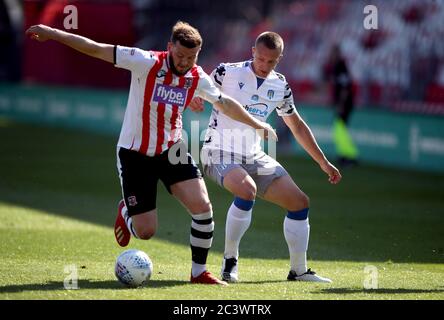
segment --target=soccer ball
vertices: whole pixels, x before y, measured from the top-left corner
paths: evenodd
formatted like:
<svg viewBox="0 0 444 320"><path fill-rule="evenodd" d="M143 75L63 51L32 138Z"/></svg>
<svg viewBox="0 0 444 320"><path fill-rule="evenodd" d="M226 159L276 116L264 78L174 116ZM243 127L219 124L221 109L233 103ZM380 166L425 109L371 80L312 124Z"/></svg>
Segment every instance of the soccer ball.
<svg viewBox="0 0 444 320"><path fill-rule="evenodd" d="M144 285L150 278L153 271L153 265L149 257L145 252L138 250L134 249L130 249L123 252L119 255L116 261L115 268L115 274L118 280L123 284L130 287L138 287Z"/></svg>

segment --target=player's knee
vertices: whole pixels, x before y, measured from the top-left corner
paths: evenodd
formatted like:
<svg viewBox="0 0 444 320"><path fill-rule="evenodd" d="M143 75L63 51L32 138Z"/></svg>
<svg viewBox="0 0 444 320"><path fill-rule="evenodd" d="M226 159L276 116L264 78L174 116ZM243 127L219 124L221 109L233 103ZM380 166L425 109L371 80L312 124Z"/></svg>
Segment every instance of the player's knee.
<svg viewBox="0 0 444 320"><path fill-rule="evenodd" d="M256 185L249 183L244 183L240 189L236 192L236 196L245 200L247 200L251 201L255 200L257 192L257 188Z"/></svg>
<svg viewBox="0 0 444 320"><path fill-rule="evenodd" d="M193 204L191 208L188 208L190 212L191 212L194 214L199 214L208 212L212 211L212 207L211 202L206 200L207 201L203 201Z"/></svg>
<svg viewBox="0 0 444 320"><path fill-rule="evenodd" d="M138 236L139 238L143 240L148 240L154 236L155 232L156 231L147 230L142 231L139 235L138 233Z"/></svg>
<svg viewBox="0 0 444 320"><path fill-rule="evenodd" d="M146 227L139 230L136 230L137 235L140 239L144 240L148 240L154 236L156 232L156 229L153 227Z"/></svg>
<svg viewBox="0 0 444 320"><path fill-rule="evenodd" d="M302 193L299 198L299 202L300 202L301 209L309 208L310 204L310 200L308 196L304 193Z"/></svg>
<svg viewBox="0 0 444 320"><path fill-rule="evenodd" d="M298 193L296 196L292 196L288 198L287 205L287 210L294 211L298 211L307 208L309 208L310 204L310 202L309 198L306 194L302 193Z"/></svg>

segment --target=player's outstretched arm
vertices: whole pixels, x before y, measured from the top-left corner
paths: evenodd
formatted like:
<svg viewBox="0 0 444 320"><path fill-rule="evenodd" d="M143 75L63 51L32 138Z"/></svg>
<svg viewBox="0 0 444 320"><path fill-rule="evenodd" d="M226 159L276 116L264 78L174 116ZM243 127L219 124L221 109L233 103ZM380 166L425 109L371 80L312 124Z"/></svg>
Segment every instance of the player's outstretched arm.
<svg viewBox="0 0 444 320"><path fill-rule="evenodd" d="M220 101L214 103L214 106L221 112L233 119L244 123L258 130L263 130L263 138L268 139L278 140L276 133L273 129L268 123L260 121L254 118L244 109L240 103L228 96L223 94Z"/></svg>
<svg viewBox="0 0 444 320"><path fill-rule="evenodd" d="M328 161L328 160L317 143L315 138L310 129L303 119L297 113L290 116L286 116L282 117L287 126L289 127L298 142L309 154L319 165L322 170L329 176L329 181L333 184L338 184L342 177L338 169Z"/></svg>
<svg viewBox="0 0 444 320"><path fill-rule="evenodd" d="M70 47L80 52L93 57L112 63L114 63L114 45L99 43L85 37L66 32L61 30L40 24L32 26L26 31L26 35L30 36L33 39L42 42L49 40L54 40Z"/></svg>

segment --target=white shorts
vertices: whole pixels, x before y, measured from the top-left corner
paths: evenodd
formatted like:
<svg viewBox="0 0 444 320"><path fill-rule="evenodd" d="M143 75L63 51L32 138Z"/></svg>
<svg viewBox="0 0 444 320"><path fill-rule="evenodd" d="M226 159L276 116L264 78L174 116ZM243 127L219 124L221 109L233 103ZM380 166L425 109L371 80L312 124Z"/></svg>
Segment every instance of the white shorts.
<svg viewBox="0 0 444 320"><path fill-rule="evenodd" d="M201 151L204 155L202 158L204 175L208 176L218 184L223 187L223 181L225 176L232 170L236 168L243 168L252 178L255 182L257 187L257 194L262 197L271 183L277 178L288 175L288 172L274 159L263 152L252 158L247 159L246 157L237 154L215 149L206 149Z"/></svg>

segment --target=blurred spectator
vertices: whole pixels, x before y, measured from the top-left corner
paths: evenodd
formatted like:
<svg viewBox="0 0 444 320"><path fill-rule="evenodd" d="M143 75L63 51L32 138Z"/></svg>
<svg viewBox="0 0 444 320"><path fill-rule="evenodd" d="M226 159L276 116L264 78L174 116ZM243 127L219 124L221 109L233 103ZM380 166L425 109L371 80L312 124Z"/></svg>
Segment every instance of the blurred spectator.
<svg viewBox="0 0 444 320"><path fill-rule="evenodd" d="M2 49L0 51L0 81L19 81L20 77L19 58L20 58L18 53L19 51L18 47L17 34L15 31L9 14L8 7L5 1L0 1L0 41Z"/></svg>
<svg viewBox="0 0 444 320"><path fill-rule="evenodd" d="M341 43L348 70L353 74L354 102L357 106L380 107L390 110L412 112L411 103L416 102L415 112L434 114L444 109L444 43L441 39L444 34L444 1L428 0L375 0L371 3L379 9L378 30L368 30L363 27L363 9L369 2L365 0L338 0L333 2L326 0L244 0L207 1L201 0L184 1L172 0L122 0L116 1L94 0L75 1L81 13L79 20L80 31L103 42L116 41L126 45L163 50L171 23L180 19L193 22L202 32L205 50L199 58L200 65L209 72L221 61L235 61L244 59L251 53L245 43L253 40L253 35L265 29L279 32L287 43L285 56L277 71L284 72L300 103L307 105L325 105L328 95L315 91L320 80L319 61L324 61L334 43ZM65 68L71 65L76 67L65 71L58 65L57 71L48 72L31 63L29 53L30 49L35 55L40 49L25 42L24 46L23 79L29 82L111 87L126 87L129 79L123 76L110 76L109 72L116 72L109 67L84 78L84 70L99 70L100 66L84 58L72 57L66 52L70 63L64 63ZM64 16L60 9L65 0L3 0L0 6L0 23L3 40L6 29L2 26L8 24L4 4L10 2L22 3L25 14L25 25L41 23L40 19L46 19L46 23L60 27L60 21ZM0 77L5 78L5 67L10 72L10 64L6 65L3 60L0 64ZM42 10L52 2L58 9L54 11ZM50 57L56 65L62 54L55 54ZM109 34L119 35L119 39L109 39ZM9 53L8 49L2 51L2 57ZM70 74L69 81L63 78L66 74ZM53 48L50 53L63 49Z"/></svg>
<svg viewBox="0 0 444 320"><path fill-rule="evenodd" d="M335 109L335 116L333 128L333 136L338 157L338 164L344 166L357 163L358 151L352 140L347 128L349 122L349 118L354 108L354 102L352 80L345 60L342 55L338 44L334 44L331 49L330 54L324 68L324 79L330 84L332 92L332 103Z"/></svg>

